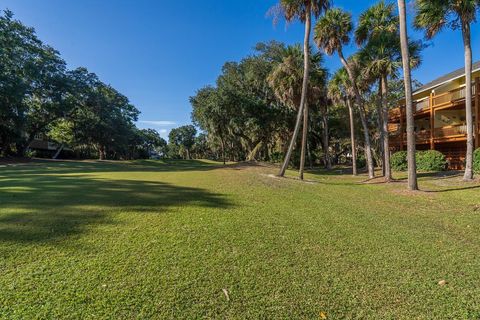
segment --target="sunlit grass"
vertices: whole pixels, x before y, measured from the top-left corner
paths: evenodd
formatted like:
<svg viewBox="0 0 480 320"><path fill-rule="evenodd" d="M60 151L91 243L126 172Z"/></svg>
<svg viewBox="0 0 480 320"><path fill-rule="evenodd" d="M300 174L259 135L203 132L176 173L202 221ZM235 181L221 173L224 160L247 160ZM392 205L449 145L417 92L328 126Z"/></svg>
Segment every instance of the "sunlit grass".
<svg viewBox="0 0 480 320"><path fill-rule="evenodd" d="M239 166L197 161L143 161L118 163L77 162L39 163L2 168L0 172L0 313L1 319L57 318L65 319L180 318L309 318L318 319L323 311L329 319L348 318L397 319L480 318L480 258L480 212L479 183L462 183L459 176L423 174L420 181L422 191L413 194L405 191L406 182L361 184L365 176L354 178L340 172L313 171L307 174L308 183L272 177L277 169L258 166ZM401 180L406 176L401 173L395 176ZM446 285L438 285L439 280L446 280Z"/></svg>

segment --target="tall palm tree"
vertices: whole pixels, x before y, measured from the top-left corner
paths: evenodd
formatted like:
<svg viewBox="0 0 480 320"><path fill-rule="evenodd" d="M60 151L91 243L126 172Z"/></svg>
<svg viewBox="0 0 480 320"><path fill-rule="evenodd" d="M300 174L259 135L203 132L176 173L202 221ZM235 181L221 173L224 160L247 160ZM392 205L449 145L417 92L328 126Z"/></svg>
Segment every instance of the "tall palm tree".
<svg viewBox="0 0 480 320"><path fill-rule="evenodd" d="M471 31L471 23L476 21L476 16L480 6L480 0L417 0L416 5L417 13L415 17L415 26L425 30L425 35L429 40L444 28L448 27L452 29L461 29L464 47L466 92L465 96L467 131L467 148L465 166L464 180L469 181L473 179L473 160L474 138L474 128L472 106L472 88L471 84L472 66Z"/></svg>
<svg viewBox="0 0 480 320"><path fill-rule="evenodd" d="M384 175L387 182L392 180L390 161L388 127L388 113L389 107L388 94L388 82L389 78L398 76L398 71L402 65L402 59L399 35L399 20L395 13L395 6L382 0L361 14L358 26L355 32L355 38L358 45L365 45L360 52L360 57L364 64L364 71L366 75L374 78L379 83L379 87L381 106L379 113L381 128L380 127L384 153L383 161L384 165ZM409 55L410 66L415 69L420 63L420 52L422 48L421 43L410 41L409 46L410 57Z"/></svg>
<svg viewBox="0 0 480 320"><path fill-rule="evenodd" d="M350 135L351 142L352 158L352 173L355 177L357 174L357 163L355 136L354 113L352 102L352 98L354 95L352 91L350 81L347 73L345 68L341 68L334 74L328 85L328 96L333 102L346 105L349 111Z"/></svg>
<svg viewBox="0 0 480 320"><path fill-rule="evenodd" d="M301 100L303 76L303 65L304 55L300 45L292 45L286 47L282 54L284 56L282 61L275 66L267 78L268 84L272 89L276 99L286 106L292 109L297 109ZM323 55L318 52L309 54L309 78L307 90L308 93L306 101L307 104L322 104L325 99L325 89L326 85L327 71L323 66Z"/></svg>
<svg viewBox="0 0 480 320"><path fill-rule="evenodd" d="M414 118L412 98L412 90L411 73L409 60L408 39L406 23L406 9L405 0L398 0L399 19L401 48L404 79L406 108L407 136L407 149L408 171L408 187L410 191L418 190L416 167L416 158L415 153L416 149L414 127Z"/></svg>
<svg viewBox="0 0 480 320"><path fill-rule="evenodd" d="M301 99L298 111L294 132L283 164L278 175L283 177L288 166L298 134L303 116L303 130L300 168L299 175L302 180L303 176L308 127L308 113L307 96L310 61L309 55L310 51L310 39L312 20L312 15L317 17L329 8L330 4L330 0L280 0L279 5L274 9L274 13L277 17L281 11L287 22L298 20L305 24L304 47L304 67L302 89Z"/></svg>
<svg viewBox="0 0 480 320"><path fill-rule="evenodd" d="M385 3L383 0L374 5L361 14L358 26L355 32L355 40L358 45L362 45L369 42L364 54L369 58L367 70L375 77L379 80L379 87L381 107L379 110L380 135L383 153L383 170L386 183L391 181L392 177L390 165L389 140L388 133L388 76L394 71L394 60L390 59L392 55L392 44L395 48L396 43L391 41L394 36L397 40L398 22L394 14L394 5Z"/></svg>
<svg viewBox="0 0 480 320"><path fill-rule="evenodd" d="M344 56L343 51L343 46L350 43L350 35L353 29L352 16L348 13L337 8L328 10L325 14L317 23L315 27L315 33L314 38L317 45L324 50L327 55L331 55L336 52L348 74L355 97L355 101L358 108L364 133L365 145L365 151L367 160L368 174L370 179L374 178L374 167L368 125L363 100L356 82L356 77L354 69Z"/></svg>

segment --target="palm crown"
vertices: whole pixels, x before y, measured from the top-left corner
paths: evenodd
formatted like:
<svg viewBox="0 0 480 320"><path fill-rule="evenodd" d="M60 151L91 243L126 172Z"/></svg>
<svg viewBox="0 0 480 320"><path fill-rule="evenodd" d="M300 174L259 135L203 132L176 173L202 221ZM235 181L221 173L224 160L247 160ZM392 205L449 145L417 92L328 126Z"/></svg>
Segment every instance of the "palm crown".
<svg viewBox="0 0 480 320"><path fill-rule="evenodd" d="M468 24L476 21L476 14L480 6L480 0L417 0L416 3L417 14L414 21L415 26L420 29L424 29L426 37L430 39L433 37L445 27L449 27L453 29L461 28L462 24Z"/></svg>
<svg viewBox="0 0 480 320"><path fill-rule="evenodd" d="M382 36L386 33L393 33L398 37L397 33L398 31L398 17L394 14L395 10L395 6L391 3L387 3L383 0L374 5L360 15L358 26L355 32L355 40L358 45L364 44L369 39Z"/></svg>
<svg viewBox="0 0 480 320"><path fill-rule="evenodd" d="M324 50L326 54L331 55L336 51L338 52L342 50L343 45L350 43L350 35L353 29L353 26L351 14L340 9L336 8L328 10L322 18L320 18L315 27L315 32L314 39L317 45Z"/></svg>
<svg viewBox="0 0 480 320"><path fill-rule="evenodd" d="M280 0L280 2L276 9L277 12L281 12L287 21L291 21L297 19L303 22L306 20L306 16L309 12L317 18L322 12L327 10L330 6L331 2L330 0Z"/></svg>

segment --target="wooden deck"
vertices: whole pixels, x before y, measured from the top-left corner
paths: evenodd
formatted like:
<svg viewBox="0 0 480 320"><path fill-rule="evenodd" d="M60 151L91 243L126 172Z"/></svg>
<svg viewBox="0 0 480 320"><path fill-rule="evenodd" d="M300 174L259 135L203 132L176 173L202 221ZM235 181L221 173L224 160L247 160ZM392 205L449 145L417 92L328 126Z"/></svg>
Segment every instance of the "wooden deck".
<svg viewBox="0 0 480 320"><path fill-rule="evenodd" d="M465 86L447 92L436 95L432 92L429 96L414 102L414 116L416 119L425 118L430 118L430 128L434 128L433 130L428 129L416 132L416 143L419 149L433 149L438 150L444 153L449 161L451 169L460 169L463 165L463 159L466 149L467 128L465 124L459 125L452 125L436 128L435 127L435 114L441 110L452 110L465 108L465 97L466 93ZM389 122L390 144L391 150L404 150L406 146L405 121L405 106L400 106L389 111ZM480 147L480 78L476 78L475 82L472 86L472 100L475 125L474 129L475 147Z"/></svg>

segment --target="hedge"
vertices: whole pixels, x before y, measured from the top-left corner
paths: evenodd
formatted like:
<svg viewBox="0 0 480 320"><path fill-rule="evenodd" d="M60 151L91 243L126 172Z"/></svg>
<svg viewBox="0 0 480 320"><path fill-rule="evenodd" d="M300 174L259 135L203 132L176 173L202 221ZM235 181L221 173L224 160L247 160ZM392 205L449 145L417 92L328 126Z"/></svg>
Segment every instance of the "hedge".
<svg viewBox="0 0 480 320"><path fill-rule="evenodd" d="M480 148L479 148L474 151L473 162L473 166L474 170L476 173L480 173Z"/></svg>
<svg viewBox="0 0 480 320"><path fill-rule="evenodd" d="M417 151L416 154L417 171L441 171L447 169L447 162L444 155L440 152L435 150L429 150L425 151ZM400 151L393 154L391 158L391 166L393 170L400 171L404 171L408 169L407 152L405 151ZM480 164L480 152L478 153L479 157L479 166Z"/></svg>

